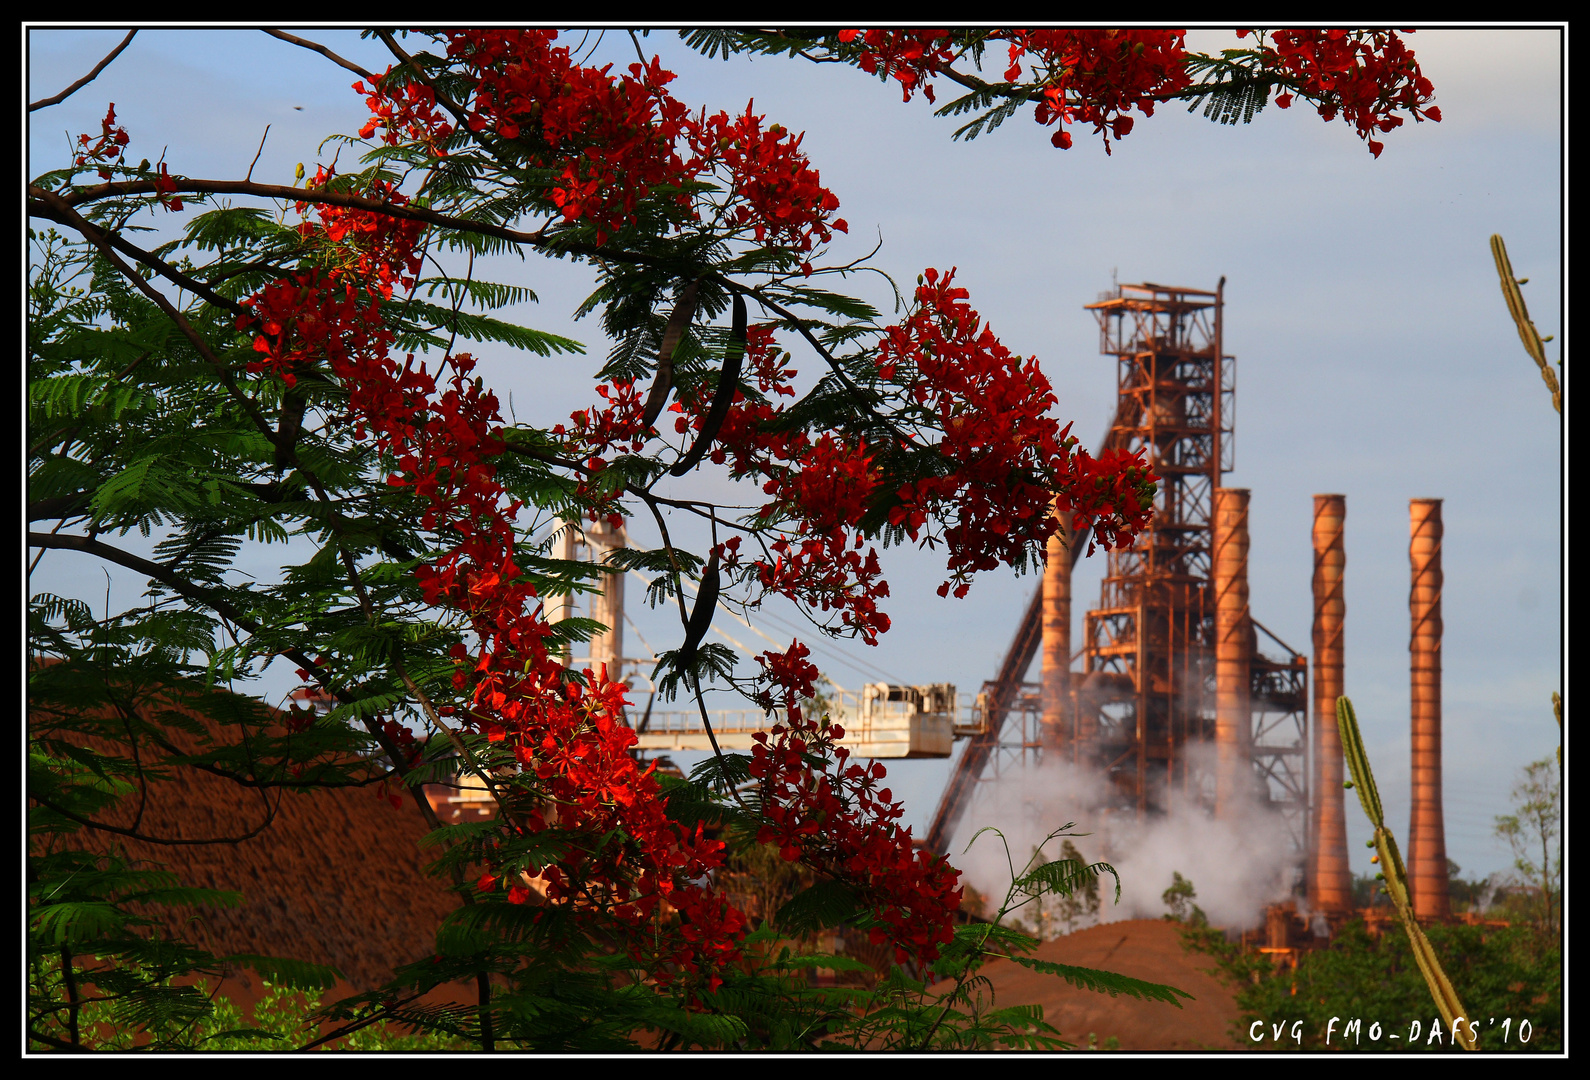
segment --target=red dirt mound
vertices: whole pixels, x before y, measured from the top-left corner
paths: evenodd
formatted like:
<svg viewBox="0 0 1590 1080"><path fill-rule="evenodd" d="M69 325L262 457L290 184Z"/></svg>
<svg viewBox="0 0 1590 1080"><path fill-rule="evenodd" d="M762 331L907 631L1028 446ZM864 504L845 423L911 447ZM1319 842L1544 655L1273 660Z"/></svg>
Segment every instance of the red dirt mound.
<svg viewBox="0 0 1590 1080"><path fill-rule="evenodd" d="M1098 925L1042 944L1032 956L1042 960L1101 969L1175 987L1195 996L1180 1008L1164 1003L1096 993L1074 987L1055 976L1039 973L1006 960L991 961L980 970L993 984L996 1006L1042 1004L1046 1020L1060 1029L1063 1038L1084 1048L1093 1032L1100 1046L1113 1035L1122 1050L1233 1050L1241 1047L1231 1034L1231 1024L1240 1016L1231 990L1206 970L1214 965L1211 959L1198 953L1184 951L1176 925L1162 920L1132 920Z"/></svg>
<svg viewBox="0 0 1590 1080"><path fill-rule="evenodd" d="M328 1000L348 989L370 990L391 978L394 968L429 956L434 950L434 931L442 918L459 905L459 898L425 870L437 852L417 846L428 827L406 790L399 809L369 787L263 794L198 768L177 766L150 783L138 832L170 841L238 837L257 829L280 797L273 821L256 835L235 843L153 843L86 828L73 840L92 850L114 851L138 865L169 868L184 885L241 891L242 906L163 912L164 932L185 938L217 954L248 953L296 958L336 966L348 980ZM130 798L101 819L122 826L132 825L138 799ZM170 728L169 735L178 752L196 750L205 738ZM234 740L194 711L178 708L213 740ZM238 975L246 999L258 993L249 974ZM36 732L52 727L49 718L35 713L30 719Z"/></svg>

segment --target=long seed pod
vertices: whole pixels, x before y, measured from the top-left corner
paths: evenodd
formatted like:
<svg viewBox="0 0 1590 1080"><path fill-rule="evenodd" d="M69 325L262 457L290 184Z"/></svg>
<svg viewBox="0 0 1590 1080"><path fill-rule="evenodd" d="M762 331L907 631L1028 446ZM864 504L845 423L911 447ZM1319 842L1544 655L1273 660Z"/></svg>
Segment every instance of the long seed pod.
<svg viewBox="0 0 1590 1080"><path fill-rule="evenodd" d="M285 392L282 399L276 444L273 457L273 463L278 474L291 464L294 447L300 436L303 417L307 406L307 399L301 390L292 389Z"/></svg>
<svg viewBox="0 0 1590 1080"><path fill-rule="evenodd" d="M748 318L746 306L742 296L736 293L733 303L733 320L728 347L713 401L696 441L685 455L669 469L670 474L677 477L689 472L709 450L726 417L738 390L740 370L746 347Z"/></svg>
<svg viewBox="0 0 1590 1080"><path fill-rule="evenodd" d="M1393 835L1384 823L1382 805L1350 700L1344 696L1337 698L1337 720L1343 752L1353 779L1348 785L1356 788L1364 811L1374 829L1374 843L1385 881L1387 894L1393 903L1417 964L1452 1036L1454 1045L1473 1051L1478 1049L1471 1027L1466 1030L1463 1021L1470 1019L1413 913L1407 886L1406 870Z"/></svg>
<svg viewBox="0 0 1590 1080"><path fill-rule="evenodd" d="M685 640L680 650L680 663L687 667L694 662L698 647L710 629L720 590L719 554L716 546L711 552L703 571L696 604L687 623Z"/></svg>
<svg viewBox="0 0 1590 1080"><path fill-rule="evenodd" d="M643 426L650 427L655 423L665 404L672 385L673 365L673 355L684 331L694 316L700 279L689 284L681 294L667 323L659 353L655 377L649 392L643 416Z"/></svg>

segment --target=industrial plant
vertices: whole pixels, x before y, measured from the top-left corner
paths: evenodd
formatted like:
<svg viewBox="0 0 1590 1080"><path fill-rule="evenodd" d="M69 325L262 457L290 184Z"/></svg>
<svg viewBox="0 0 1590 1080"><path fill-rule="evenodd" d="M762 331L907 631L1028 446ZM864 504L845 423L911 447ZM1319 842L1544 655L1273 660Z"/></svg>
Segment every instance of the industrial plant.
<svg viewBox="0 0 1590 1080"><path fill-rule="evenodd" d="M1343 761L1334 707L1343 690L1345 494L1314 495L1312 661L1254 618L1248 583L1250 490L1222 486L1233 465L1236 360L1223 350L1224 278L1213 291L1146 283L1118 286L1086 306L1098 321L1101 353L1117 361L1117 405L1100 449L1144 450L1159 483L1152 522L1130 547L1110 552L1099 597L1083 614L1080 640L1073 640L1072 558L1089 540L1069 527L1050 541L1042 582L1026 606L997 672L973 695L949 685L868 684L858 693L839 692L830 704L855 755L884 758L951 757L954 742L964 742L922 842L943 854L979 799L1042 762L1062 761L1105 780L1094 816L1143 819L1195 811L1218 819L1273 822L1290 851L1289 901L1270 907L1263 931L1268 951L1291 952L1301 939L1350 915L1354 897L1346 845ZM1441 789L1441 501L1413 498L1411 506L1410 676L1412 689L1413 805L1407 860L1415 911L1423 919L1449 916ZM611 574L589 613L610 628L573 662L644 674L654 661L624 656L624 575ZM710 750L699 712L648 706L630 718L643 752ZM743 749L774 721L750 707L711 713L713 731L723 749ZM593 559L626 542L622 531L601 525L563 533L561 556ZM741 618L744 634L760 633Z"/></svg>

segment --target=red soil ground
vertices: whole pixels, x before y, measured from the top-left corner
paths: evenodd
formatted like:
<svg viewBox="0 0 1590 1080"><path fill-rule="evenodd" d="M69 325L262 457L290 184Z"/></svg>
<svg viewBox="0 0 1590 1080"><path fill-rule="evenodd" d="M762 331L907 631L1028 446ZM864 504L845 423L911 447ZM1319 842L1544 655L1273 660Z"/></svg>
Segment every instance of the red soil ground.
<svg viewBox="0 0 1590 1080"><path fill-rule="evenodd" d="M1063 1038L1084 1048L1093 1032L1100 1046L1112 1035L1119 1040L1121 1050L1195 1051L1240 1049L1241 1045L1230 1032L1239 1015L1231 990L1208 971L1214 961L1200 953L1184 951L1176 925L1162 920L1134 920L1098 925L1043 944L1033 955L1040 960L1097 968L1176 987L1195 996L1180 1008L1161 1002L1111 996L1079 989L1052 975L1041 974L1004 959L991 962L981 970L993 984L996 1006L1042 1004L1046 1020L1060 1029Z"/></svg>
<svg viewBox="0 0 1590 1080"><path fill-rule="evenodd" d="M242 892L243 905L160 912L162 933L182 937L217 955L243 953L292 958L333 966L346 977L323 997L328 1002L377 987L389 979L397 966L429 957L434 952L434 932L441 919L460 904L445 882L425 872L436 853L417 844L429 828L406 790L399 809L368 787L284 793L272 822L259 834L236 843L161 845L85 828L73 840L91 850L112 851L139 866L172 870L183 885ZM168 779L152 781L138 831L167 841L239 836L254 830L269 813L260 792L195 768L176 767ZM248 1014L263 990L257 973L236 969L222 984L221 991ZM101 816L110 824L131 826L135 798ZM474 988L443 988L425 999L474 1002ZM199 738L172 731L173 740L183 751L197 748ZM37 714L31 718L36 731L49 723Z"/></svg>

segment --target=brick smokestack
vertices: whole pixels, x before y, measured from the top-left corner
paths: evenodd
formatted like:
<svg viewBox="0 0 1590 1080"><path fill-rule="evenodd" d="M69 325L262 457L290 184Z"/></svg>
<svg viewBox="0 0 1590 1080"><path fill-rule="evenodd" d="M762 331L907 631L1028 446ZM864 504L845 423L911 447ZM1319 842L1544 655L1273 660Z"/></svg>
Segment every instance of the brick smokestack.
<svg viewBox="0 0 1590 1080"><path fill-rule="evenodd" d="M1345 599L1343 593L1345 496L1336 494L1314 495L1313 549L1314 553L1313 593L1314 715L1313 747L1314 769L1313 847L1308 899L1315 910L1342 911L1351 906L1352 886L1347 847L1344 799L1344 762L1336 720L1335 701L1343 692Z"/></svg>
<svg viewBox="0 0 1590 1080"><path fill-rule="evenodd" d="M1248 519L1249 489L1217 488L1214 493L1213 577L1216 614L1216 681L1217 703L1216 744L1217 752L1216 817L1231 818L1240 813L1252 790L1250 664L1253 647L1247 571L1249 542Z"/></svg>
<svg viewBox="0 0 1590 1080"><path fill-rule="evenodd" d="M607 626L607 630L592 635L589 653L593 670L602 664L606 665L609 679L617 681L622 675L624 590L624 576L621 572L601 575L601 593L591 596L591 617ZM589 525L586 530L586 537L592 549L592 560L601 565L609 551L627 547L627 533L621 528L615 528L605 520Z"/></svg>
<svg viewBox="0 0 1590 1080"><path fill-rule="evenodd" d="M1443 532L1440 499L1414 499L1410 501L1411 618L1410 663L1412 770L1412 799L1407 866L1415 916L1440 919L1450 913L1442 797L1441 722L1441 595L1443 580L1441 549Z"/></svg>
<svg viewBox="0 0 1590 1080"><path fill-rule="evenodd" d="M1071 583L1072 561L1069 544L1074 537L1070 529L1062 529L1049 538L1047 549L1047 559L1043 580L1042 670L1042 734L1044 749L1062 754L1071 749L1070 703L1071 619Z"/></svg>

